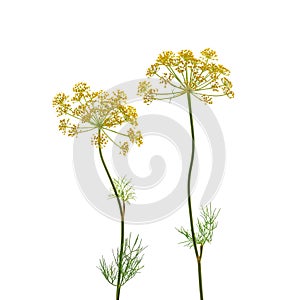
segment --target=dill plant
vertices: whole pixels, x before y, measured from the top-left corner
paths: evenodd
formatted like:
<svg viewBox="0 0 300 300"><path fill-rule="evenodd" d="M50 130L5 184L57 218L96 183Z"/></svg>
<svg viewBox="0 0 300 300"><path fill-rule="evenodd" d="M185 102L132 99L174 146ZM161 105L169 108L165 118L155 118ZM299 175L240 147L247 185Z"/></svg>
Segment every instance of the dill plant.
<svg viewBox="0 0 300 300"><path fill-rule="evenodd" d="M100 159L110 183L112 191L110 198L114 198L117 202L120 214L120 247L115 251L113 251L113 262L107 263L103 257L100 259L98 267L105 278L108 282L116 287L116 300L120 299L121 287L138 273L143 267L142 263L144 247L142 245L142 241L140 237L133 238L131 234L125 239L125 216L126 204L135 199L135 195L134 188L131 183L126 177L118 178L112 177L105 161L102 149L110 142L114 143L120 150L120 154L126 155L129 150L129 143L134 143L140 146L143 142L141 131L137 130L137 121L138 115L135 108L127 104L127 96L124 91L119 90L109 93L103 90L95 91L91 91L90 87L84 82L79 82L73 86L73 95L69 96L64 93L58 93L54 98L52 103L59 118L59 129L62 133L71 137L75 137L79 134L89 132L93 132L91 140L92 145L96 146L98 150ZM117 131L118 127L126 123L131 125L126 134ZM113 135L120 135L126 140L119 143L114 142Z"/></svg>
<svg viewBox="0 0 300 300"><path fill-rule="evenodd" d="M187 230L182 227L178 230L185 238L184 245L194 249L198 271L199 289L200 299L203 300L203 294L201 265L204 243L211 242L213 230L217 227L216 219L220 211L212 210L211 205L201 208L200 217L196 220L196 224L193 216L191 186L191 180L195 151L195 133L193 115L192 100L200 101L204 104L212 104L213 100L225 96L229 98L233 98L232 83L228 78L231 72L228 69L218 62L217 52L209 48L205 48L197 57L191 50L182 50L178 52L169 51L165 51L159 54L154 64L149 67L146 74L147 77L157 77L164 88L171 87L171 92L163 92L152 86L150 82L146 80L139 83L137 94L142 97L146 105L156 100L166 100L170 101L175 98L186 94L186 100L188 104L188 113L190 126L191 142L191 149L187 183L188 212L189 216L190 229Z"/></svg>

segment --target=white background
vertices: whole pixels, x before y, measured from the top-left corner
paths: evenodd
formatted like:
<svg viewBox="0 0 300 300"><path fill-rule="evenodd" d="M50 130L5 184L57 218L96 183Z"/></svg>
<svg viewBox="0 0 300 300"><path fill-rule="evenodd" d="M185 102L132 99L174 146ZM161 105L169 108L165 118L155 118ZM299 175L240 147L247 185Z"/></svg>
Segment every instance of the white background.
<svg viewBox="0 0 300 300"><path fill-rule="evenodd" d="M57 121L51 105L52 98L58 91L69 91L75 82L85 80L93 87L106 89L125 81L144 77L145 70L162 50L191 49L196 52L208 47L215 49L224 65L231 69L236 97L233 101L221 100L212 106L224 132L227 151L227 167L223 184L214 203L222 209L213 243L205 248L203 266L205 299L244 299L300 299L299 284L299 199L299 72L300 62L298 1L177 1L173 0L131 1L0 1L1 49L0 65L1 79L1 124L0 281L0 298L5 300L18 299L114 299L114 288L108 285L95 267L102 253L108 253L118 240L118 224L99 214L87 204L79 189L73 172L72 159L72 140L61 136L57 129ZM143 272L122 289L122 299L198 299L196 268L192 251L177 245L180 238L174 230L175 226L187 224L187 211L185 206L169 218L154 224L127 227L129 231L140 232L148 245Z"/></svg>

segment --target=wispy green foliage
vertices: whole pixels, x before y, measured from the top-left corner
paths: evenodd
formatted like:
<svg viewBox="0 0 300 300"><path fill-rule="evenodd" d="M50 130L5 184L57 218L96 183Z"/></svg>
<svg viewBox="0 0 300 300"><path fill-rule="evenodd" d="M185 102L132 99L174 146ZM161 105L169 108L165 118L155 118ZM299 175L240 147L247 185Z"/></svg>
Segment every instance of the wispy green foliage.
<svg viewBox="0 0 300 300"><path fill-rule="evenodd" d="M142 260L144 256L143 251L147 248L142 246L142 239L140 239L139 235L132 241L131 232L129 237L125 239L120 272L121 273L120 286L122 286L136 275L144 267L142 264ZM98 267L105 278L111 285L117 286L118 273L120 254L120 249L118 248L116 252L112 251L113 255L113 261L108 265L103 256L100 260L100 264Z"/></svg>
<svg viewBox="0 0 300 300"><path fill-rule="evenodd" d="M135 200L136 197L135 190L132 184L131 185L131 180L127 179L124 175L124 177L114 178L113 181L115 187L119 198L121 200L124 202L131 203L129 202ZM115 193L112 192L109 196L110 199L115 198L116 198Z"/></svg>
<svg viewBox="0 0 300 300"><path fill-rule="evenodd" d="M220 209L212 209L211 204L208 205L203 207L202 205L201 209L200 218L197 218L197 225L195 235L196 244L203 246L206 242L211 243L214 229L217 227L218 223L216 220L220 211ZM183 245L192 248L193 246L193 239L190 231L185 229L184 227L180 227L182 228L176 230L180 233L185 236L185 241L180 242L180 244L185 244Z"/></svg>

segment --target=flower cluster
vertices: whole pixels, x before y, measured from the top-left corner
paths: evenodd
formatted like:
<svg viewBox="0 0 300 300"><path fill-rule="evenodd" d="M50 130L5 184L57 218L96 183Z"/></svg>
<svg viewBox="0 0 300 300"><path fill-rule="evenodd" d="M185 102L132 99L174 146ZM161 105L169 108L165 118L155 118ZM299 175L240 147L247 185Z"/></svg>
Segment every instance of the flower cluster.
<svg viewBox="0 0 300 300"><path fill-rule="evenodd" d="M234 98L234 93L232 90L232 84L227 77L230 75L230 71L222 65L217 63L218 59L217 55L215 51L208 48L201 52L199 57L195 57L192 51L188 50L182 50L177 53L170 51L165 51L158 55L155 63L148 68L146 75L150 77L156 76L160 79L160 83L165 87L169 85L173 87L172 93L159 93L157 89L153 89L150 83L146 81L140 82L138 89L138 95L143 97L144 102L148 104L155 100L171 99L182 95L186 93L191 93L199 100L212 105L212 97L227 96L230 98Z"/></svg>
<svg viewBox="0 0 300 300"><path fill-rule="evenodd" d="M122 154L126 155L129 150L129 145L128 141L135 143L139 146L143 143L142 133L136 129L138 115L135 108L127 104L127 96L124 91L119 90L115 91L111 94L103 90L92 92L87 84L83 82L79 82L73 86L74 95L71 97L63 93L58 93L53 100L53 106L56 110L58 118L60 116L59 129L62 133L72 137L76 136L80 133L97 130L97 134L92 137L92 144L102 148L107 144L109 140L116 144L120 149ZM120 134L129 140L117 145L111 136L112 134ZM117 132L116 127L128 122L131 126L126 134Z"/></svg>

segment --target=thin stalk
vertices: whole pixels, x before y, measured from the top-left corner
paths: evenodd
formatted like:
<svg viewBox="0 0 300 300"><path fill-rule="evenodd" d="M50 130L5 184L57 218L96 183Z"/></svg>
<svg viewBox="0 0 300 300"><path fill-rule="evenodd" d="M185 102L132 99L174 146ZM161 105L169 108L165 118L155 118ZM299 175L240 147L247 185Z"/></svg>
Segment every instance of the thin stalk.
<svg viewBox="0 0 300 300"><path fill-rule="evenodd" d="M121 133L106 127L103 127L103 129L107 130L114 133L127 137L128 137L128 134Z"/></svg>
<svg viewBox="0 0 300 300"><path fill-rule="evenodd" d="M124 246L124 222L125 204L124 206L124 210L121 216L121 233L120 250L119 264L118 269L119 269L118 276L117 286L116 295L116 300L118 300L120 299L121 285L121 273L123 256Z"/></svg>
<svg viewBox="0 0 300 300"><path fill-rule="evenodd" d="M106 133L104 129L102 131L106 136L113 144L119 148L121 147Z"/></svg>
<svg viewBox="0 0 300 300"><path fill-rule="evenodd" d="M173 82L168 82L168 84L178 89L184 90L182 86L179 87L172 83ZM163 77L158 74L155 74L161 79L164 83L164 81Z"/></svg>
<svg viewBox="0 0 300 300"><path fill-rule="evenodd" d="M122 261L123 257L124 241L124 223L125 209L125 205L123 201L123 208L121 202L121 201L119 197L115 186L112 178L105 162L100 145L99 146L99 150L100 158L105 170L111 184L113 190L116 197L120 212L121 220L121 233L120 248L120 252L118 270L117 290L116 291L116 300L120 300L121 282L121 277ZM100 137L100 130L98 130L98 134Z"/></svg>
<svg viewBox="0 0 300 300"><path fill-rule="evenodd" d="M204 300L203 299L203 294L202 279L201 262L201 260L203 252L203 245L200 245L200 253L198 261L197 259L198 273L199 285L200 299Z"/></svg>
<svg viewBox="0 0 300 300"><path fill-rule="evenodd" d="M174 76L178 81L183 88L185 86L181 81L177 75L171 67L166 66L167 68Z"/></svg>
<svg viewBox="0 0 300 300"><path fill-rule="evenodd" d="M199 290L200 296L200 300L203 300L202 277L201 270L201 265L202 247L200 247L200 256L197 247L194 228L193 219L192 207L191 198L191 178L193 165L194 161L195 147L195 138L194 131L193 118L192 109L191 96L190 91L187 91L187 96L189 112L190 125L192 141L192 147L191 156L188 174L188 185L187 183L188 199L189 218L190 220L191 234L193 242L193 247L195 252L197 263L198 268Z"/></svg>

